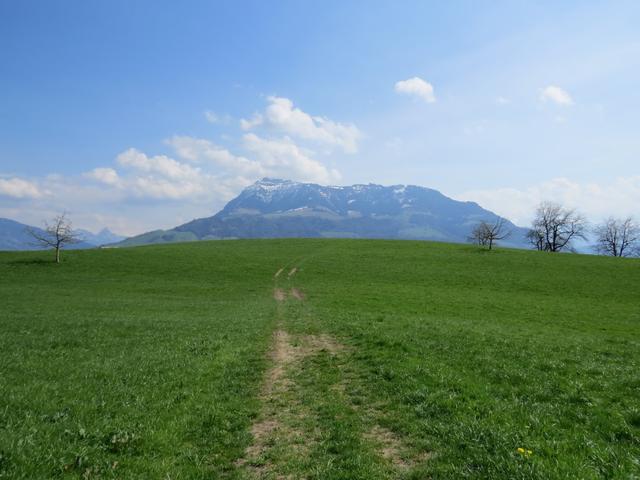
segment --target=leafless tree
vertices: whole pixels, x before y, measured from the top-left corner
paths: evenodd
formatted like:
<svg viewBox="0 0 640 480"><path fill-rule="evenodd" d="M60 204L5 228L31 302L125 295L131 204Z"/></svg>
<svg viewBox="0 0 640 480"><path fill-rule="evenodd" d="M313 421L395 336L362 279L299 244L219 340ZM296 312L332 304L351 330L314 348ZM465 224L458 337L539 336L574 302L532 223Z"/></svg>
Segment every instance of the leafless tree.
<svg viewBox="0 0 640 480"><path fill-rule="evenodd" d="M527 235L529 242L538 250L553 252L559 252L567 249L571 249L571 241L577 238L585 239L585 233L587 229L587 223L584 217L572 209L567 209L556 203L552 202L543 202L537 208L536 215L531 228Z"/></svg>
<svg viewBox="0 0 640 480"><path fill-rule="evenodd" d="M623 219L616 219L611 217L593 229L596 236L596 244L594 247L597 252L603 255L622 257L632 256L640 253L640 226L630 217Z"/></svg>
<svg viewBox="0 0 640 480"><path fill-rule="evenodd" d="M489 250L491 250L496 241L502 240L508 237L511 233L511 231L506 229L504 219L498 218L495 222L491 224L485 221L481 221L472 231L469 240L481 246L488 246Z"/></svg>
<svg viewBox="0 0 640 480"><path fill-rule="evenodd" d="M487 224L483 221L474 227L471 233L468 238L469 242L475 243L480 246L486 246L487 242Z"/></svg>
<svg viewBox="0 0 640 480"><path fill-rule="evenodd" d="M527 232L526 237L529 242L536 250L540 251L544 251L546 246L544 233L539 230L531 229Z"/></svg>
<svg viewBox="0 0 640 480"><path fill-rule="evenodd" d="M35 246L39 246L45 248L51 248L55 250L55 255L56 263L60 263L60 252L65 246L80 242L78 235L73 231L71 222L67 218L66 213L63 213L55 217L51 223L45 222L43 230L36 230L32 228L27 228L27 232L33 237Z"/></svg>

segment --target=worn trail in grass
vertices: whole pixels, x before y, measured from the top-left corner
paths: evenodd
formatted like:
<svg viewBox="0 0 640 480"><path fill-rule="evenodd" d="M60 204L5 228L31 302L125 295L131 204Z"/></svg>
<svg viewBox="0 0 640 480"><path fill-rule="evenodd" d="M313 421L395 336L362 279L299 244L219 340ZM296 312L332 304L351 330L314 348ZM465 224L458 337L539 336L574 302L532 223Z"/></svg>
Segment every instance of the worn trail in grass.
<svg viewBox="0 0 640 480"><path fill-rule="evenodd" d="M349 361L350 350L327 333L290 335L285 329L289 324L302 324L311 320L304 303L306 296L300 288L293 286L298 267L291 268L285 280L278 280L285 267L274 273L274 300L279 304L276 313L276 328L269 356L271 365L266 373L260 393L261 411L251 428L253 440L236 464L251 478L402 478L417 465L427 460L431 455L424 451L417 455L406 446L401 438L379 423L385 416L381 406L356 404L347 392L357 384L357 376L352 371Z"/></svg>

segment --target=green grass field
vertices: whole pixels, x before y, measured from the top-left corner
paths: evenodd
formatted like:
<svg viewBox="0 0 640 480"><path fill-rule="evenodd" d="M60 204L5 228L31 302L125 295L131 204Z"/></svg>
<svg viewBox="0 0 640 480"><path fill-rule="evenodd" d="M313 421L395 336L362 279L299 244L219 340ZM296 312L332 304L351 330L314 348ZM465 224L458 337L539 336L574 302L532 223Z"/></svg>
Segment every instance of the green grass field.
<svg viewBox="0 0 640 480"><path fill-rule="evenodd" d="M48 252L0 253L0 478L118 478L127 479L296 478L319 479L449 478L640 479L640 261L578 255L550 254L502 249L489 252L470 246L394 241L320 240L255 240L206 242L135 248L64 252L62 265L54 265Z"/></svg>

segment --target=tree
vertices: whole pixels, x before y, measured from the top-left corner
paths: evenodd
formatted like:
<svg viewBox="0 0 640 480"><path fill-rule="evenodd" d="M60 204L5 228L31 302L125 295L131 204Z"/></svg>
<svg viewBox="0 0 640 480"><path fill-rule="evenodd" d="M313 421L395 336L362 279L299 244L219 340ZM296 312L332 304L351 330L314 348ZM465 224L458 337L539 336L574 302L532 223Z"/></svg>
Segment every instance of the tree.
<svg viewBox="0 0 640 480"><path fill-rule="evenodd" d="M44 230L36 230L31 228L27 228L27 232L35 239L35 245L45 248L54 248L56 263L60 263L60 252L65 246L80 242L78 235L73 231L71 222L67 218L66 213L62 213L54 218L51 224L44 222Z"/></svg>
<svg viewBox="0 0 640 480"><path fill-rule="evenodd" d="M469 242L475 243L480 246L486 246L487 242L487 224L483 221L474 227L471 233L468 238Z"/></svg>
<svg viewBox="0 0 640 480"><path fill-rule="evenodd" d="M587 227L586 219L581 215L572 209L566 209L557 203L551 202L542 202L537 208L535 217L530 230L527 235L527 238L534 248L542 251L559 252L565 249L572 249L571 242L577 238L586 239L585 234Z"/></svg>
<svg viewBox="0 0 640 480"><path fill-rule="evenodd" d="M594 233L596 237L596 244L594 247L597 252L603 255L622 257L631 256L640 253L640 226L630 217L623 219L617 219L610 217L599 225L594 228Z"/></svg>
<svg viewBox="0 0 640 480"><path fill-rule="evenodd" d="M491 250L495 242L507 238L511 233L511 231L506 229L505 226L504 219L498 217L495 222L491 224L485 221L481 221L472 231L469 240L481 246L488 246L489 250Z"/></svg>
<svg viewBox="0 0 640 480"><path fill-rule="evenodd" d="M544 234L539 230L531 229L526 233L526 238L533 247L534 248L539 251L545 251L545 238Z"/></svg>

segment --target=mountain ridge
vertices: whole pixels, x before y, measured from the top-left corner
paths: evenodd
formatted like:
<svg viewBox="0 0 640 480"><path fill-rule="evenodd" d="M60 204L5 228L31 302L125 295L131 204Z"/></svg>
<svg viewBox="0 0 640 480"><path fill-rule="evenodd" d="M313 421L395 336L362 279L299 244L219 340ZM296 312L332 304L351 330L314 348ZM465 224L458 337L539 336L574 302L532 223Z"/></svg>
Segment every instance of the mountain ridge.
<svg viewBox="0 0 640 480"><path fill-rule="evenodd" d="M270 178L264 178L247 187L213 216L196 219L171 229L149 232L120 242L115 246L123 246L213 239L306 237L410 239L461 243L466 241L473 227L480 221L492 222L501 217L474 202L454 200L433 189L412 185L397 185L359 184L348 186L322 186L317 184ZM512 234L502 245L525 248L526 244L524 237L526 230L504 219Z"/></svg>

